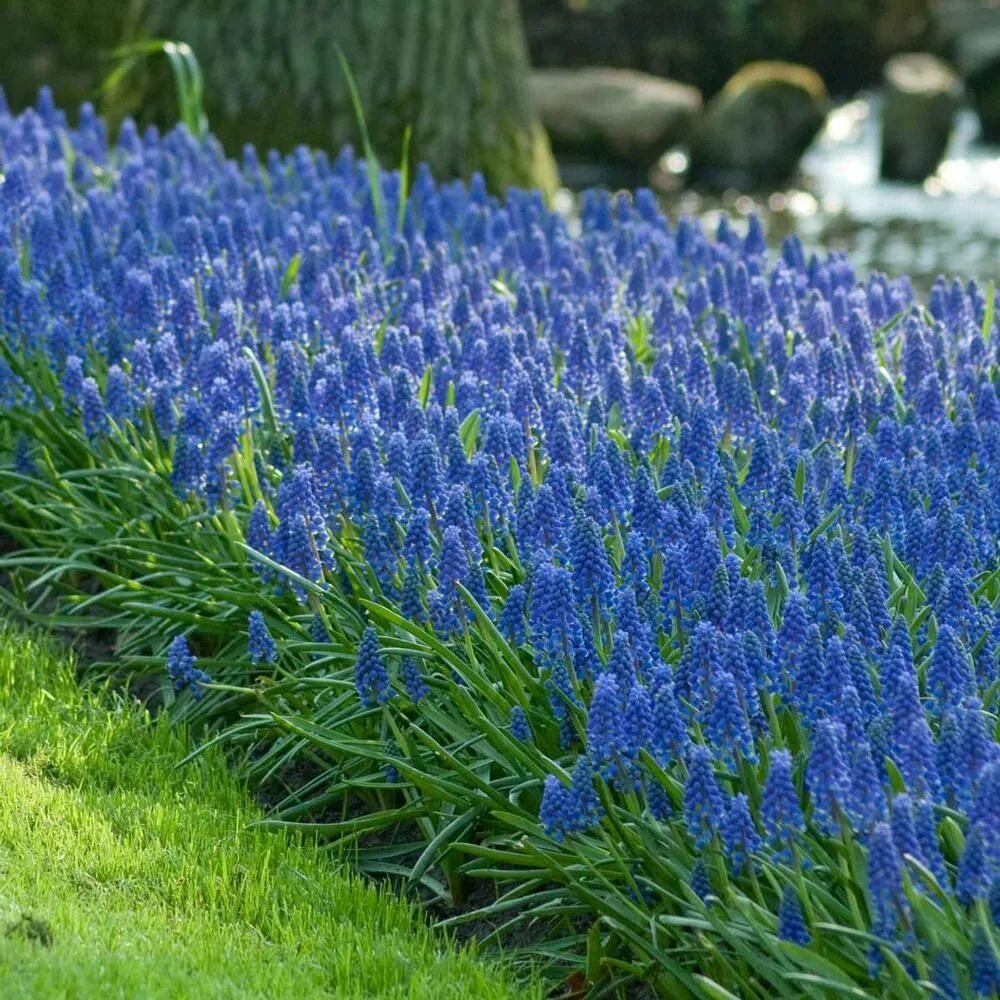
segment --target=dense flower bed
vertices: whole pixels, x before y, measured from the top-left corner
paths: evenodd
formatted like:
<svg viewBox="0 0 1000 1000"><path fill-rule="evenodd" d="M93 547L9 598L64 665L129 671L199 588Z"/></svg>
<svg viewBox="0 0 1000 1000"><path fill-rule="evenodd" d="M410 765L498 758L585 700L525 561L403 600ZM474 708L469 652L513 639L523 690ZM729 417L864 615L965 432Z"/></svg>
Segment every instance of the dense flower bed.
<svg viewBox="0 0 1000 1000"><path fill-rule="evenodd" d="M97 625L116 634L118 666L165 664L178 691L175 712L219 725L254 780L269 781L303 765L278 813L353 842L358 862L458 902L471 875L498 888L475 912L503 932L528 927L532 954L606 984L641 977L666 996L909 996L931 981L942 996L993 995L1000 981L1000 771L995 714L1000 642L1000 406L997 395L1000 332L991 297L973 284L938 282L925 309L904 279L858 278L843 255L807 256L793 237L771 256L755 219L742 235L723 222L713 238L688 220L671 229L649 193L583 196L577 232L532 192L493 199L478 182L437 186L422 168L404 199L399 174L379 174L348 152L230 160L182 131L141 135L127 122L114 146L88 107L72 129L43 93L36 110L0 116L0 293L4 524L22 548L2 561L15 580L12 600L64 624Z"/></svg>

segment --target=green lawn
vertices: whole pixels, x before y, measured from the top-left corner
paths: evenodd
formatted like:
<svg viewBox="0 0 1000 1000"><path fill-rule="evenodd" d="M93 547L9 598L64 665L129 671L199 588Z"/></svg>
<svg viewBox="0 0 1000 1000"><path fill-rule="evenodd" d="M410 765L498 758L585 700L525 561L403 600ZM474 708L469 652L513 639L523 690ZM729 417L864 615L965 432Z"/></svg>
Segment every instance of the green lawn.
<svg viewBox="0 0 1000 1000"><path fill-rule="evenodd" d="M176 766L189 747L184 737L131 706L81 690L70 667L44 641L0 627L0 992L5 1000L25 998L255 998L358 997L497 998L539 994L514 988L510 977L432 933L408 907L331 867L325 854L288 836L247 828L261 814L215 753L179 770Z"/></svg>

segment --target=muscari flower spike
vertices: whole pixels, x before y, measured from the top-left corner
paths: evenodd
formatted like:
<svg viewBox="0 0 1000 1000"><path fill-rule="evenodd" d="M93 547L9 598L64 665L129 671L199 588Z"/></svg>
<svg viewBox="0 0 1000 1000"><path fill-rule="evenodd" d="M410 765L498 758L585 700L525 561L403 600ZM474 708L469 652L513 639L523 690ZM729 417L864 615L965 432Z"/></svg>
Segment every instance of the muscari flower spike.
<svg viewBox="0 0 1000 1000"><path fill-rule="evenodd" d="M424 680L421 672L419 663L416 657L406 656L401 662L400 673L407 695L414 704L419 702L430 693L430 689Z"/></svg>
<svg viewBox="0 0 1000 1000"><path fill-rule="evenodd" d="M816 725L806 776L813 808L813 821L826 833L835 834L839 828L841 817L845 812L850 789L848 770L843 747L845 733L842 724L824 718Z"/></svg>
<svg viewBox="0 0 1000 1000"><path fill-rule="evenodd" d="M268 629L262 613L258 610L253 610L248 617L248 654L252 664L273 664L277 657L277 649L276 644Z"/></svg>
<svg viewBox="0 0 1000 1000"><path fill-rule="evenodd" d="M691 749L688 759L688 776L684 789L684 818L688 831L698 848L704 848L720 830L725 814L725 802L714 773L713 758L707 747L695 744Z"/></svg>
<svg viewBox="0 0 1000 1000"><path fill-rule="evenodd" d="M169 646L166 659L166 668L168 675L173 682L174 688L178 692L188 689L197 701L203 696L202 684L211 683L211 678L206 672L195 666L197 659L191 651L186 638L178 635Z"/></svg>
<svg viewBox="0 0 1000 1000"><path fill-rule="evenodd" d="M1000 989L1000 965L984 930L978 926L973 933L971 957L970 985L974 994L980 997L993 997Z"/></svg>
<svg viewBox="0 0 1000 1000"><path fill-rule="evenodd" d="M373 627L368 626L365 630L358 648L355 666L355 686L359 697L365 706L370 707L386 702L391 696L391 691L388 674L382 660L377 635Z"/></svg>
<svg viewBox="0 0 1000 1000"><path fill-rule="evenodd" d="M760 850L762 841L750 810L748 799L745 793L739 793L730 800L721 828L723 846L735 874L751 861L751 856Z"/></svg>
<svg viewBox="0 0 1000 1000"><path fill-rule="evenodd" d="M811 939L811 935L806 923L798 897L794 889L787 886L783 890L779 905L778 916L778 934L781 939L803 947L809 946Z"/></svg>
<svg viewBox="0 0 1000 1000"><path fill-rule="evenodd" d="M883 822L876 825L869 844L868 863L868 886L872 904L872 930L876 935L893 938L898 916L905 904L902 893L902 869L900 856L889 825Z"/></svg>
<svg viewBox="0 0 1000 1000"><path fill-rule="evenodd" d="M773 750L769 757L768 773L763 792L761 807L761 814L768 841L776 850L779 856L790 860L790 847L795 838L805 830L805 821L797 792L792 779L792 758L788 750Z"/></svg>

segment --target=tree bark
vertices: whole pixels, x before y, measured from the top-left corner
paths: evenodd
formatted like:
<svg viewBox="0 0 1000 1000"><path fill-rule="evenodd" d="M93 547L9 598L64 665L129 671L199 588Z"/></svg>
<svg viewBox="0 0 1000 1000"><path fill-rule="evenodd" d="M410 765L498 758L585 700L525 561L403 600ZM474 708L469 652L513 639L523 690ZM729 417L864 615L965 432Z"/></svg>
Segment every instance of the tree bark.
<svg viewBox="0 0 1000 1000"><path fill-rule="evenodd" d="M534 113L527 88L527 55L517 0L147 0L133 28L128 22L137 5L126 0L77 0L67 6L100 7L99 24L117 20L121 40L140 35L188 42L199 60L205 79L205 108L211 129L233 154L246 142L286 151L301 143L333 150L350 141L359 147L360 133L336 50L342 48L357 84L369 134L384 167L400 164L404 131L412 128L411 161L427 161L438 178L468 177L478 169L495 191L514 185L538 187L550 194L557 180L548 141ZM110 109L134 112L138 118L168 125L177 116L170 74L162 67L134 76L125 103L120 100ZM42 18L47 7L63 8L62 0L0 0L0 10L19 8L21 18ZM87 61L87 46L62 42L66 65L79 78L81 57ZM99 81L96 54L92 54L95 93ZM55 87L58 100L67 88Z"/></svg>
<svg viewBox="0 0 1000 1000"><path fill-rule="evenodd" d="M109 52L118 45L128 29L129 13L126 0L77 0L65 3L61 0L0 0L0 83L12 108L19 110L33 103L41 86L51 86L59 107L73 114L83 101L97 102L102 73L110 69Z"/></svg>

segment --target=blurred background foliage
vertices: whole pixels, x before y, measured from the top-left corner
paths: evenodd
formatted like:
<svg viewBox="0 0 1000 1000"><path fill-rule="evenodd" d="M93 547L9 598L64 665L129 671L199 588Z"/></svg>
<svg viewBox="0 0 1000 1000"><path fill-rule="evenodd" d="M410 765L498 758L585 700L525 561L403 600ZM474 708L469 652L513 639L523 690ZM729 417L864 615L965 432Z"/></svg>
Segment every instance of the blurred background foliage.
<svg viewBox="0 0 1000 1000"><path fill-rule="evenodd" d="M530 56L535 66L618 65L673 78L698 86L707 96L715 93L742 64L761 59L779 59L805 64L817 70L834 94L848 94L877 81L887 56L922 44L931 26L931 0L839 0L835 3L806 0L521 0Z"/></svg>

